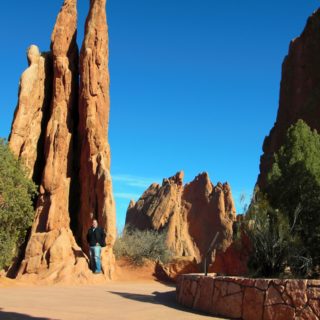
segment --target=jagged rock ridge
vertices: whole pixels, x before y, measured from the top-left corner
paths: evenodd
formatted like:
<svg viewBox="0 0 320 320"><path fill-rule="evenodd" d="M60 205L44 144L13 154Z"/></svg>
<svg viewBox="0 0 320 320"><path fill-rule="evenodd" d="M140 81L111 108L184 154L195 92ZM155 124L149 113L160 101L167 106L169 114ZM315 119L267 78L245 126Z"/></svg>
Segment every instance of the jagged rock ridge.
<svg viewBox="0 0 320 320"><path fill-rule="evenodd" d="M148 188L137 202L131 202L127 211L126 224L142 230L149 229L157 230L161 231L166 229L167 235L166 240L168 245L177 256L183 256L194 257L198 263L202 262L205 254L216 232L219 232L217 247L220 251L225 251L232 241L232 226L235 219L236 212L232 196L230 186L226 183L224 184L218 183L215 187L211 182L207 173L203 173L199 175L190 183L183 185L183 172L179 172L174 176L168 179L164 179L162 185L157 184L153 184Z"/></svg>

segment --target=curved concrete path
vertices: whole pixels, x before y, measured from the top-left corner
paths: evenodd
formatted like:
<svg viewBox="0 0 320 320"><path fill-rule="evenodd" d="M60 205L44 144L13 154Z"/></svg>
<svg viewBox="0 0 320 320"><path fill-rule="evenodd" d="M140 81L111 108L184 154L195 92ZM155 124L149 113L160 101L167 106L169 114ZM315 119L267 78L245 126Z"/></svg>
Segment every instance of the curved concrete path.
<svg viewBox="0 0 320 320"><path fill-rule="evenodd" d="M47 287L22 287L0 288L0 319L11 320L11 319L18 320L24 319L31 320L46 320L50 319L59 320L122 320L126 319L135 320L156 320L161 319L166 320L170 319L179 320L193 320L218 319L212 317L193 312L178 305L175 300L175 287L171 287L157 282L111 282L104 285L90 286L66 287L61 286Z"/></svg>

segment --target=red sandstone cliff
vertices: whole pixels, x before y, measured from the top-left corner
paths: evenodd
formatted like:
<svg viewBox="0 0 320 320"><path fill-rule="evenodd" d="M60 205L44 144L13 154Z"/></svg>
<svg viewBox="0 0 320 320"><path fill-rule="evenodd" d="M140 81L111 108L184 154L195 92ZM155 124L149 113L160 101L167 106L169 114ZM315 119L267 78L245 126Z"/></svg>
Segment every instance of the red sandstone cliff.
<svg viewBox="0 0 320 320"><path fill-rule="evenodd" d="M263 154L260 161L260 173L257 184L263 189L265 187L267 175L271 168L273 163L273 154L278 151L284 141L287 129L299 119L303 119L310 127L320 132L320 29L320 9L317 9L308 20L304 30L300 36L292 41L290 45L288 54L285 58L282 67L282 76L280 90L279 108L275 124L270 133L265 139L263 145Z"/></svg>

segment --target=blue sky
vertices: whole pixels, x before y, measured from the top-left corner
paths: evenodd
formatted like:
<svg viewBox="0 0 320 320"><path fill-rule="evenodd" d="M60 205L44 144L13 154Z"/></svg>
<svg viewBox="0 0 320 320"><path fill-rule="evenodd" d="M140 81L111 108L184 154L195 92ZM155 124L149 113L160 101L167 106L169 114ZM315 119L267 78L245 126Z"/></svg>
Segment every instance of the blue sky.
<svg viewBox="0 0 320 320"><path fill-rule="evenodd" d="M185 179L188 183L200 172L207 171L214 183L228 181L231 185L238 210L241 213L240 194L245 193L248 200L257 178L263 139L269 132L276 118L282 60L287 53L289 42L301 33L308 17L320 4L314 0L283 0L279 1L233 0L197 0L107 0L110 46L111 104L110 132L109 137L112 154L112 171L117 208L118 229L122 228L129 199L137 199L152 182L159 182L181 170L185 170ZM0 1L0 37L1 41L0 60L0 136L7 138L17 100L18 80L27 63L25 55L26 49L30 44L37 44L43 52L49 49L51 31L63 0L46 1L34 0L24 0ZM79 0L79 29L78 40L81 45L89 1Z"/></svg>

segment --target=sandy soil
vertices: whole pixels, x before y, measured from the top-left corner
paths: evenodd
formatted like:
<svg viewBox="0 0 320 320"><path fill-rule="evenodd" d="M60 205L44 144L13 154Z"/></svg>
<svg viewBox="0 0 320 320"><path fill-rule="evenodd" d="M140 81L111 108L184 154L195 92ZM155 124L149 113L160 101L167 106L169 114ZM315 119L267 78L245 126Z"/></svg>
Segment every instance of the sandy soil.
<svg viewBox="0 0 320 320"><path fill-rule="evenodd" d="M154 263L147 263L141 267L133 266L125 260L118 260L116 270L115 281L108 282L100 275L96 275L97 285L58 285L50 286L28 281L18 281L0 277L0 320L19 320L23 319L32 320L106 320L121 320L125 319L136 320L155 320L162 319L187 320L218 319L201 314L196 313L177 304L175 298L175 284L163 284L155 280L154 271Z"/></svg>
<svg viewBox="0 0 320 320"><path fill-rule="evenodd" d="M180 307L175 301L175 288L155 281L140 281L136 282L128 282L124 281L110 282L104 285L71 287L55 286L48 286L44 287L38 286L19 286L4 288L0 287L0 319L10 320L13 319L17 320L24 319L46 320L50 319L59 320L87 320L92 319L99 320L105 319L116 320L128 319L132 320L163 319L187 320L196 319L200 320L205 319L215 319L215 318L195 313L187 309Z"/></svg>
<svg viewBox="0 0 320 320"><path fill-rule="evenodd" d="M152 280L156 281L157 279L155 275L155 263L150 261L146 261L143 266L136 266L131 263L127 260L127 259L123 258L116 261L115 275L115 280L120 281L141 281Z"/></svg>

